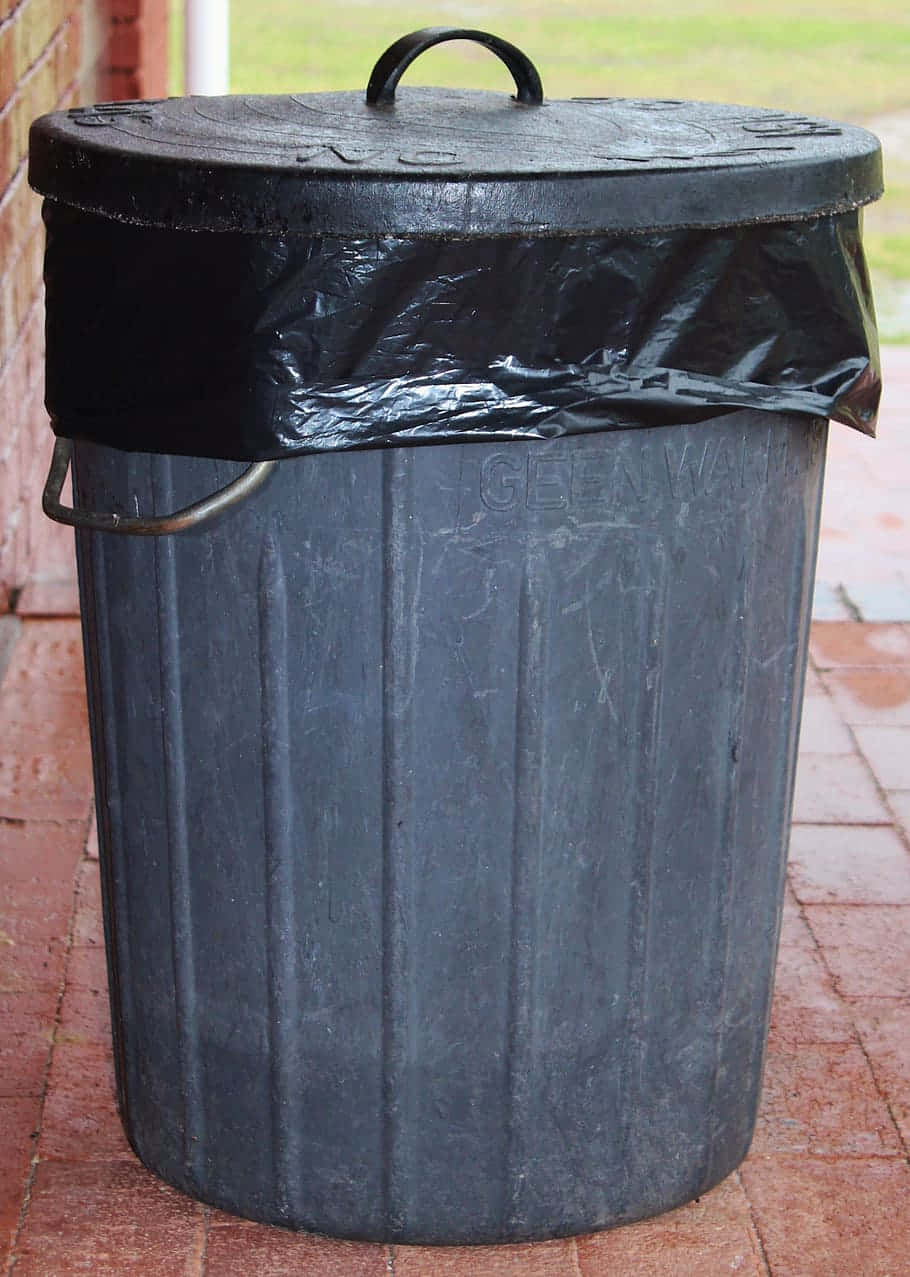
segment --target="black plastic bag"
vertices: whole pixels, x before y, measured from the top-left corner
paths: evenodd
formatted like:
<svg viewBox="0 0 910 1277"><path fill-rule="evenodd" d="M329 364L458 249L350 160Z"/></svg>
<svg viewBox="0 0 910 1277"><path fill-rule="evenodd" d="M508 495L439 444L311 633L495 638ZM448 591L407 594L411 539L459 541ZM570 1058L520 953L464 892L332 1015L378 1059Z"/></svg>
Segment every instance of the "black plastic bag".
<svg viewBox="0 0 910 1277"><path fill-rule="evenodd" d="M475 440L507 440L682 423L746 407L827 417L873 435L880 388L877 335L857 212L796 222L653 233L527 238L327 238L176 231L130 225L47 200L44 213L47 229L47 404L56 433L129 450L253 460L359 447Z"/></svg>

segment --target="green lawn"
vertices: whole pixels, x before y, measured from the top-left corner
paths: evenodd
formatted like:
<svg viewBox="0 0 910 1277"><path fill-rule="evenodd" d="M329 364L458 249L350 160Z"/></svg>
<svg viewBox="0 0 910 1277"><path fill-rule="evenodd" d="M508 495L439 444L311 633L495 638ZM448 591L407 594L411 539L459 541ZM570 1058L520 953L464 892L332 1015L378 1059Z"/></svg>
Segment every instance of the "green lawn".
<svg viewBox="0 0 910 1277"><path fill-rule="evenodd" d="M906 142L885 151L887 196L866 213L867 247L878 294L883 337L910 342L910 7L905 0L695 0L681 7L676 0L613 0L610 4L568 0L504 0L483 6L442 0L430 9L353 0L335 5L305 5L299 0L232 0L232 91L249 93L364 87L375 58L396 36L425 25L474 25L498 33L520 45L537 62L548 96L599 95L697 98L767 106L876 125L882 117L907 112ZM499 62L481 48L460 42L430 51L408 72L408 82L507 90L511 81ZM179 3L173 5L174 68L179 65Z"/></svg>

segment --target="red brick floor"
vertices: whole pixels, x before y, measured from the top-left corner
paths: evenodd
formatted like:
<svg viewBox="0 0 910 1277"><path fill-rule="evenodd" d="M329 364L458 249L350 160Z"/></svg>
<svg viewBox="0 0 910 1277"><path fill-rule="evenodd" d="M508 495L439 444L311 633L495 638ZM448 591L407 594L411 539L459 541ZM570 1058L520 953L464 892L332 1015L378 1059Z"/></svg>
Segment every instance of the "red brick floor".
<svg viewBox="0 0 910 1277"><path fill-rule="evenodd" d="M360 1245L292 1234L242 1221L203 1207L160 1183L137 1162L124 1140L115 1109L79 633L74 619L4 621L0 649L12 654L0 687L0 1256L14 1277L123 1276L185 1277L382 1277L710 1277L731 1272L755 1277L897 1277L910 1269L910 624L814 624L783 936L762 1107L753 1148L742 1169L701 1200L655 1220L589 1237L530 1246L436 1249Z"/></svg>

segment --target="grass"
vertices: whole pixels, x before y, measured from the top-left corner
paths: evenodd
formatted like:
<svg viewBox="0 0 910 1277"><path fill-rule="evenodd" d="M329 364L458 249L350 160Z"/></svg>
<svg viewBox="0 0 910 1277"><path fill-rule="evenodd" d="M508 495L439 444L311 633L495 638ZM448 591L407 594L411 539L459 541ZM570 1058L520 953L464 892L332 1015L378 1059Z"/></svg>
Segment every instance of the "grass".
<svg viewBox="0 0 910 1277"><path fill-rule="evenodd" d="M885 339L905 339L910 328L910 289L898 287L910 278L910 6L902 0L694 0L681 9L677 0L522 0L501 0L487 5L441 0L429 9L410 4L380 5L363 0L305 6L298 0L232 0L232 92L277 93L363 87L377 55L400 34L425 25L476 25L504 36L525 49L539 67L548 97L593 95L697 98L763 106L875 125L881 117L907 112L905 140L886 152L887 196L866 214L867 250L875 282L891 297L907 297L905 314L899 299L894 316L882 314ZM433 49L408 70L407 82L506 90L510 82L500 62L479 47L462 42ZM174 67L179 66L181 4L172 2Z"/></svg>
<svg viewBox="0 0 910 1277"><path fill-rule="evenodd" d="M910 233L885 234L867 230L864 236L867 254L882 274L895 281L910 282Z"/></svg>
<svg viewBox="0 0 910 1277"><path fill-rule="evenodd" d="M659 0L601 6L580 3L520 4L514 2L489 5L466 20L502 33L523 47L540 66L548 93L554 97L589 94L707 98L855 117L894 110L908 104L907 68L910 63L910 13L895 0L889 16L847 7L846 15L839 14L836 0L830 6L703 4L681 15L677 4ZM233 90L240 92L280 92L363 86L377 54L398 34L433 21L463 22L466 6L443 4L435 16L424 8L353 3L300 9L299 0L233 0ZM457 43L428 53L408 72L411 83L461 82L467 87L498 87L504 84L502 68L487 52Z"/></svg>
<svg viewBox="0 0 910 1277"><path fill-rule="evenodd" d="M704 98L763 105L857 119L910 106L910 10L902 0L806 2L697 0L681 14L676 0L614 0L609 5L570 0L499 1L482 7L443 0L431 9L410 5L377 5L360 0L304 6L297 0L232 0L232 91L246 94L363 87L377 54L398 35L422 25L472 23L498 32L522 46L539 65L550 97L592 94ZM501 65L486 52L463 42L432 50L408 71L409 83L451 82L470 87L496 88L505 86Z"/></svg>

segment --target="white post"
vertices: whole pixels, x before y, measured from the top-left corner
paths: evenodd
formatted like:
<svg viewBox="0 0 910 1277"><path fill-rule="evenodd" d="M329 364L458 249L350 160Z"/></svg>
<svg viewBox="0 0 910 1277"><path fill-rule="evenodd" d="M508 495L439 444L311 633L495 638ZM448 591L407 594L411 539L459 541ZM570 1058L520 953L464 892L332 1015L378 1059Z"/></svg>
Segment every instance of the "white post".
<svg viewBox="0 0 910 1277"><path fill-rule="evenodd" d="M185 94L222 95L229 93L229 0L185 0L185 90Z"/></svg>

